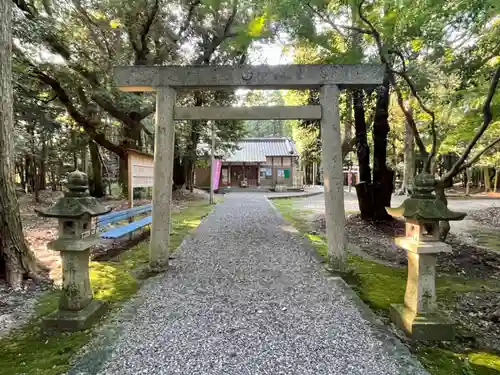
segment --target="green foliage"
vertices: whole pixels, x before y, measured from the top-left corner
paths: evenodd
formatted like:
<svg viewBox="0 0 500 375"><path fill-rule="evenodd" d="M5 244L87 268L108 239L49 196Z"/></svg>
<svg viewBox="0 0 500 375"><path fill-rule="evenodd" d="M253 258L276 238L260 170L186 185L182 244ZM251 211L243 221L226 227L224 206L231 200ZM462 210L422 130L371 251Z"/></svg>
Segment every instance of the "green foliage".
<svg viewBox="0 0 500 375"><path fill-rule="evenodd" d="M500 357L494 354L483 352L458 353L448 350L430 347L422 347L416 352L420 360L432 375L498 375L500 372Z"/></svg>
<svg viewBox="0 0 500 375"><path fill-rule="evenodd" d="M28 325L12 333L8 336L0 340L0 375L24 374L29 375L56 375L64 373L70 369L70 360L76 354L93 338L93 330L71 333L60 333L49 335L44 334L40 329L41 319L48 314L57 309L59 292L55 291L44 295L39 301L35 311L36 316L32 319ZM90 262L90 277L93 290L94 298L105 301L110 304L111 309L134 295L139 285L137 278L139 270L148 263L149 248L148 243L142 243L108 262ZM183 210L172 214L173 223L169 246L170 251L174 251L181 243L184 237L197 227L204 216L211 210L211 206L203 201L190 201Z"/></svg>
<svg viewBox="0 0 500 375"><path fill-rule="evenodd" d="M112 183L110 186L110 196L114 199L123 199L124 197L123 190L123 186L119 183L115 182L117 183Z"/></svg>
<svg viewBox="0 0 500 375"><path fill-rule="evenodd" d="M16 41L13 61L16 96L16 123L20 136L16 145L19 153L19 169L27 154L43 154L42 148L30 145L49 144L51 166L63 167L69 164L78 164L79 156L89 139L123 159L126 148L137 148L147 152L152 151L154 132L155 95L151 94L124 93L117 90L112 69L117 66L195 64L235 64L244 62L251 42L272 38L272 23L265 4L256 0L233 1L225 0L187 2L182 0L167 1L159 0L136 1L94 0L84 3L67 0L41 2L28 1L16 2L13 34ZM198 142L206 142L210 137L210 127L204 122L185 122L177 124L176 156L195 159ZM185 92L177 97L180 105L231 105L235 100L234 92L200 92ZM234 146L234 142L246 134L242 121L218 121L216 125L218 140L217 147L224 151ZM48 142L39 142L43 134L48 138ZM75 137L69 129L82 132ZM108 173L108 178L114 179L114 173Z"/></svg>
<svg viewBox="0 0 500 375"><path fill-rule="evenodd" d="M243 122L248 136L255 137L280 136L281 137L292 135L292 130L289 123L287 121L279 120L261 120L257 121L252 120ZM255 90L247 93L243 105L246 106L283 106L285 102L281 91L259 91Z"/></svg>
<svg viewBox="0 0 500 375"><path fill-rule="evenodd" d="M274 0L271 7L282 21L284 27L294 39L294 60L298 63L336 63L381 62L380 54L386 56L398 71L405 69L417 92L427 106L434 112L436 119L438 154L451 152L462 153L482 122L482 107L494 69L500 64L500 24L498 20L499 4L493 0L480 0L453 1L434 0L419 2L402 0L395 2L380 1L364 2L361 8L362 13L379 33L382 44L380 52L369 30L369 25L361 19L358 9L359 1L318 0L306 2L298 0ZM414 102L413 112L422 141L429 151L432 143L430 117ZM492 105L493 120L489 129L476 145L476 151L493 141L499 130L499 96L495 95ZM391 118L391 135L394 154L391 159L397 160L403 152L402 134L405 117ZM405 100L411 96L409 87L404 80L398 78L397 82ZM499 152L497 148L492 150L491 163L498 163ZM395 112L398 105L394 100L391 104L391 112ZM305 138L301 131L295 131L297 138ZM359 33L349 27L361 28L363 32ZM296 139L298 145L304 141ZM367 118L373 117L367 112Z"/></svg>
<svg viewBox="0 0 500 375"><path fill-rule="evenodd" d="M50 335L44 334L40 328L40 321L43 317L57 308L59 292L50 292L41 299L36 309L37 316L26 326L14 332L7 337L0 340L0 374L5 375L17 374L38 375L50 375L61 374L70 368L69 361L92 337L92 331L86 331L71 333L58 333ZM91 261L90 268L91 283L94 293L94 298L113 304L126 300L135 293L137 286L137 281L123 265L114 263L105 262L99 263Z"/></svg>

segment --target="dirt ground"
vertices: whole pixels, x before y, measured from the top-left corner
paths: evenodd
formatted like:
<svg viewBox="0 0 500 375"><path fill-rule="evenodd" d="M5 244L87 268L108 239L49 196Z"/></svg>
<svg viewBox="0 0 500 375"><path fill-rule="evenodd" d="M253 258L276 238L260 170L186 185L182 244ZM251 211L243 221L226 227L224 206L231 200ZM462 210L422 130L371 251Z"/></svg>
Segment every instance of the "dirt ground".
<svg viewBox="0 0 500 375"><path fill-rule="evenodd" d="M499 290L493 292L485 290L476 292L460 293L453 301L438 301L445 313L451 315L455 321L460 322L462 327L460 334L464 345L472 347L479 346L485 346L493 349L500 350L500 295ZM367 223L361 220L359 214L352 214L346 216L346 231L348 242L355 245L360 256L386 265L397 267L406 267L407 263L406 252L394 244L394 237L404 235L404 221L396 220L386 223ZM475 279L487 280L490 285L492 280L499 280L498 286L500 290L500 253L490 251L463 241L460 236L450 234L447 242L452 246L453 252L439 254L437 262L437 273L443 275L459 276L470 280ZM471 217L476 218L488 226L498 222L499 208L492 208L471 213ZM325 228L324 218L321 214L314 222L317 230L323 233Z"/></svg>
<svg viewBox="0 0 500 375"><path fill-rule="evenodd" d="M493 207L486 210L481 210L475 211L469 215L472 219L482 224L496 227L500 230L500 207Z"/></svg>

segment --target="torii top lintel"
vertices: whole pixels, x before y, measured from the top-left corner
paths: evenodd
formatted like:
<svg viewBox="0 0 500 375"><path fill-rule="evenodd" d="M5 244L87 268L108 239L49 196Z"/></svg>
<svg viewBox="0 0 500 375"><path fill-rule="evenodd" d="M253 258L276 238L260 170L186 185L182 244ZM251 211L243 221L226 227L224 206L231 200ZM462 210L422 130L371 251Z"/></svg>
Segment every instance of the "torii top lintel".
<svg viewBox="0 0 500 375"><path fill-rule="evenodd" d="M313 65L276 65L246 66L196 66L192 65L180 66L146 66L118 67L114 69L116 85L123 91L135 92L148 91L154 91L159 87L169 86L178 89L215 89L238 88L267 89L305 89L318 88L323 85L334 84L342 88L373 88L383 83L385 69L383 65L377 64L348 64L342 65L317 64Z"/></svg>

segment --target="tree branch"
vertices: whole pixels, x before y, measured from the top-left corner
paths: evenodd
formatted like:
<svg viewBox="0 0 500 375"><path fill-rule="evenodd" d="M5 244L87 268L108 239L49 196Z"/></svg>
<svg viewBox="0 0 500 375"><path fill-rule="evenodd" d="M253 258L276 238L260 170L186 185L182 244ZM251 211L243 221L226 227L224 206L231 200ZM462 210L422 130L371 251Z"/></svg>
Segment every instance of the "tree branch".
<svg viewBox="0 0 500 375"><path fill-rule="evenodd" d="M144 126L140 120L136 120L132 118L129 114L122 110L118 108L110 101L103 96L98 94L93 94L92 99L103 109L112 116L127 126L134 127L140 127L150 138L154 140L154 135Z"/></svg>
<svg viewBox="0 0 500 375"><path fill-rule="evenodd" d="M150 31L152 25L155 19L159 9L159 0L154 0L153 6L147 17L146 21L139 36L140 42L140 46L138 46L136 42L134 48L136 56L135 61L135 65L146 65L149 51L147 40L148 35Z"/></svg>
<svg viewBox="0 0 500 375"><path fill-rule="evenodd" d="M105 51L110 61L113 59L112 51L106 36L104 32L101 28L90 16L84 7L82 7L80 0L74 0L74 4L76 5L76 8L80 13L87 21L91 26L98 29L101 35L104 45L104 49L99 45L100 49ZM94 32L91 30L94 40L98 45L101 44Z"/></svg>
<svg viewBox="0 0 500 375"><path fill-rule="evenodd" d="M180 28L178 32L176 37L175 42L178 42L182 37L184 33L187 29L188 28L195 11L196 7L200 4L201 4L201 0L194 0L190 5L187 14L186 18Z"/></svg>
<svg viewBox="0 0 500 375"><path fill-rule="evenodd" d="M237 8L238 0L233 0L232 8L232 12L226 22L222 35L214 34L211 43L206 46L203 51L202 55L197 58L194 62L195 65L209 64L211 58L213 54L223 41L227 38L237 35L231 32L231 28L234 22L237 12Z"/></svg>
<svg viewBox="0 0 500 375"><path fill-rule="evenodd" d="M357 143L357 138L355 137L351 139L344 139L341 146L342 158L343 160L350 152L354 151L354 148Z"/></svg>
<svg viewBox="0 0 500 375"><path fill-rule="evenodd" d="M155 1L152 9L148 16L145 24L143 28L143 32L141 34L141 42L143 45L146 44L146 39L148 35L152 25L155 19L159 9L159 0L153 0Z"/></svg>
<svg viewBox="0 0 500 375"><path fill-rule="evenodd" d="M414 84L409 77L406 72L394 72L398 75L403 78L403 79L409 87L412 94L416 99L423 111L427 113L431 118L431 137L432 141L431 152L427 156L426 162L424 166L424 170L430 170L430 165L437 152L437 136L435 124L435 113L426 106L421 98L418 93L416 88Z"/></svg>
<svg viewBox="0 0 500 375"><path fill-rule="evenodd" d="M24 14L28 19L32 20L34 19L38 16L38 12L36 8L31 5L33 4L29 4L24 0L13 0L13 2Z"/></svg>
<svg viewBox="0 0 500 375"><path fill-rule="evenodd" d="M346 29L344 30L354 31L358 33L365 34L371 34L373 33L369 30L350 25L343 25L334 23L334 22L327 17L323 15L316 9L310 5L309 1L306 6L317 16L324 22L328 24L336 31L342 36L347 39L347 36L339 29Z"/></svg>
<svg viewBox="0 0 500 375"><path fill-rule="evenodd" d="M334 30L344 38L346 39L347 37L340 29L338 25L337 25L328 18L322 14L317 10L311 6L309 2L308 1L307 6L317 17L318 17L324 22L328 23Z"/></svg>
<svg viewBox="0 0 500 375"><path fill-rule="evenodd" d="M405 59L403 55L400 51L393 49L392 49L388 51L388 53L397 55L400 58L402 66L402 72L406 73L407 71L407 69Z"/></svg>
<svg viewBox="0 0 500 375"><path fill-rule="evenodd" d="M459 169L457 173L459 173L464 170L470 167L478 161L483 154L495 146L495 145L500 144L500 137L499 137L491 142L480 151L473 156L469 162L462 165Z"/></svg>
<svg viewBox="0 0 500 375"><path fill-rule="evenodd" d="M412 114L406 109L402 93L395 78L395 73L389 58L385 55L380 35L374 26L363 13L363 6L365 0L361 0L358 6L358 10L360 18L369 28L370 30L369 34L373 35L378 51L381 62L386 65L387 70L386 74L388 74L390 84L392 85L396 93L398 104L404 114L405 118L413 133L416 144L421 154L429 160L430 160L429 155L418 131L417 126Z"/></svg>
<svg viewBox="0 0 500 375"><path fill-rule="evenodd" d="M80 125L81 125L93 140L105 148L121 157L124 155L123 149L119 146L109 141L104 134L98 132L97 129L100 125L100 121L96 121L89 118L79 111L78 110L71 100L69 96L58 81L54 78L46 74L30 61L22 55L22 53L14 45L12 50L16 50L17 55L22 57L23 60L32 70L31 74L36 78L45 84L51 87L61 103L66 109L71 117Z"/></svg>
<svg viewBox="0 0 500 375"><path fill-rule="evenodd" d="M496 69L491 81L486 98L483 105L483 122L480 128L476 132L474 136L467 146L461 157L459 159L453 166L443 179L449 181L456 175L460 172L462 164L463 164L469 155L471 151L476 144L479 139L484 133L487 129L492 121L491 103L496 91L500 78L500 65Z"/></svg>

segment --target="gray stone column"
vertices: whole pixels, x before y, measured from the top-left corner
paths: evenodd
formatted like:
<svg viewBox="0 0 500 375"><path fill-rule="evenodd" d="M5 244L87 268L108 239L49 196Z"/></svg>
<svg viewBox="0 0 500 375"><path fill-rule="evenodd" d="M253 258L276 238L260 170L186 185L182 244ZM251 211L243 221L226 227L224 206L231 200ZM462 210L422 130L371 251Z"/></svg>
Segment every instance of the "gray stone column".
<svg viewBox="0 0 500 375"><path fill-rule="evenodd" d="M62 294L59 303L60 310L80 311L89 305L93 297L90 283L89 272L89 257L90 249L80 251L67 251L61 252L62 266L63 275L62 282Z"/></svg>
<svg viewBox="0 0 500 375"><path fill-rule="evenodd" d="M170 211L172 192L174 148L175 131L174 114L174 108L176 100L176 90L170 87L158 87L156 94L156 113L155 136L154 167L153 202L151 235L150 248L150 256L149 265L151 270L156 272L164 270L168 267L169 250L168 252L170 229Z"/></svg>
<svg viewBox="0 0 500 375"><path fill-rule="evenodd" d="M436 253L426 254L420 254L409 251L407 252L408 262L408 272L407 283L404 301L405 306L415 314L430 313L435 311L437 307L436 302L435 276L436 260Z"/></svg>
<svg viewBox="0 0 500 375"><path fill-rule="evenodd" d="M325 215L327 240L328 244L328 262L331 269L338 271L344 271L346 267L345 242L344 236L345 230L344 196L343 191L343 178L340 125L339 102L339 88L335 85L324 85L321 89L320 101L322 112L321 128L322 140L322 162L324 173Z"/></svg>

